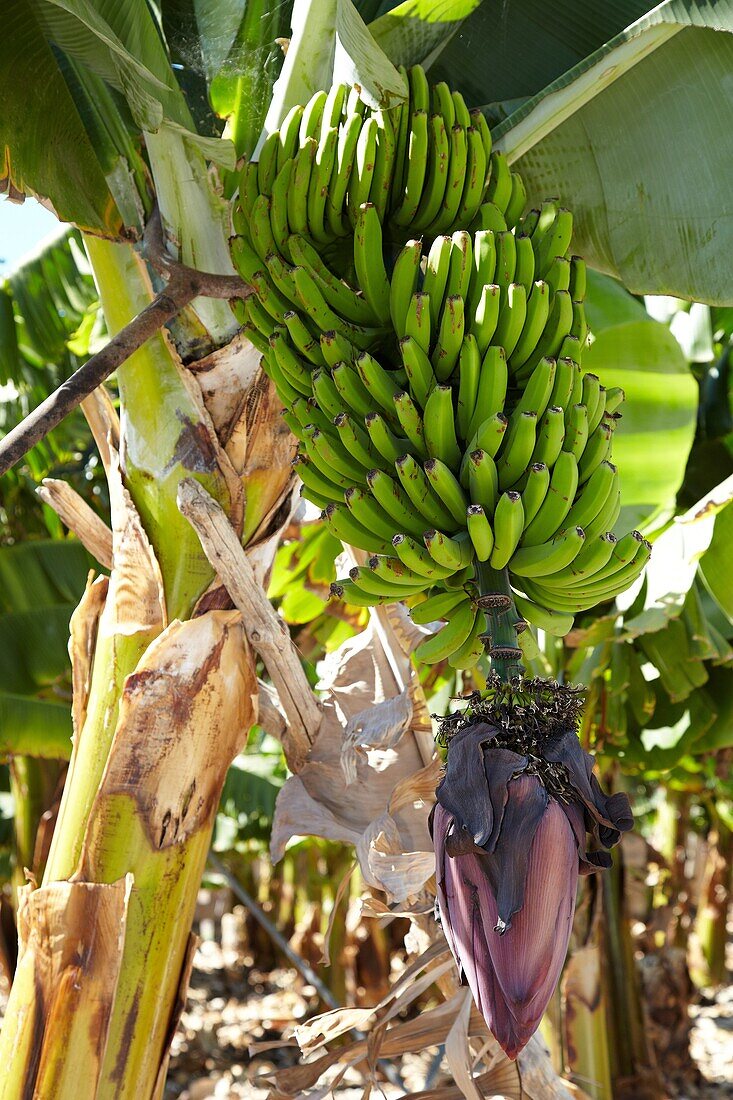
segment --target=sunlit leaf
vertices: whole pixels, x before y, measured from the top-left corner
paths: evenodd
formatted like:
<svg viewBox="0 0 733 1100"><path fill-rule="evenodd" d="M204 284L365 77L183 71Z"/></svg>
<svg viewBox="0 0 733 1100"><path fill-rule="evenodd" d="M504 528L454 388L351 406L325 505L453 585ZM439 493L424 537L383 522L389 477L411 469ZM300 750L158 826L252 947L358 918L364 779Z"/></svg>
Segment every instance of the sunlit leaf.
<svg viewBox="0 0 733 1100"><path fill-rule="evenodd" d="M622 418L614 436L613 461L619 466L624 506L619 526L626 530L647 524L657 515L673 508L677 492L683 481L687 459L694 438L698 398L698 389L678 344L665 325L649 319L640 305L610 280L597 278L590 282L588 316L596 338L583 357L583 368L597 374L605 387L621 386L627 398L620 410Z"/></svg>
<svg viewBox="0 0 733 1100"><path fill-rule="evenodd" d="M406 0L369 24L369 30L377 43L394 64L408 66L420 63L430 65L448 45L452 37L459 29L466 18L481 5L481 0Z"/></svg>
<svg viewBox="0 0 733 1100"><path fill-rule="evenodd" d="M728 262L733 246L733 201L726 180L732 152L733 101L722 93L733 65L733 2L689 6L682 0L667 0L520 106L496 130L497 143L523 174L533 201L554 194L576 214L576 247L593 266L616 276L635 293L671 294L714 304L729 304L733 298ZM682 89L685 95L670 94L670 89Z"/></svg>

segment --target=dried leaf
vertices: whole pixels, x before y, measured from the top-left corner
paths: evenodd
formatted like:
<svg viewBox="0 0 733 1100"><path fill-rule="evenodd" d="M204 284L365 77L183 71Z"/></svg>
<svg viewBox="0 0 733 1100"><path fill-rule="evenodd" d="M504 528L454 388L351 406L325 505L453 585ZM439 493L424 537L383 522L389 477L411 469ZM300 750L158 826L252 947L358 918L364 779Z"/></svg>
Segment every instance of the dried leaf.
<svg viewBox="0 0 733 1100"><path fill-rule="evenodd" d="M70 624L69 652L72 668L73 701L72 706L72 716L75 741L79 736L85 720L91 680L92 667L99 620L105 605L109 584L108 577L99 577L94 581L90 575L85 592L71 617Z"/></svg>
<svg viewBox="0 0 733 1100"><path fill-rule="evenodd" d="M104 568L112 569L112 533L105 523L89 505L66 481L46 477L37 490L39 497L56 512L67 528L75 534L82 544Z"/></svg>
<svg viewBox="0 0 733 1100"><path fill-rule="evenodd" d="M239 333L231 342L207 356L190 364L189 368L199 385L204 402L220 442L224 447L236 472L241 475L246 457L247 430L240 433L234 431L240 423L246 427L243 415L248 393L259 373L260 353Z"/></svg>
<svg viewBox="0 0 733 1100"><path fill-rule="evenodd" d="M95 1100L119 977L132 879L128 876L110 885L80 881L53 883L35 890L30 887L20 890L18 917L20 953L13 989L14 1010L10 1015L0 1038L0 1065L13 1065L14 1081L21 1082L19 1058L24 1060L23 1096L76 1095L81 1100Z"/></svg>
<svg viewBox="0 0 733 1100"><path fill-rule="evenodd" d="M463 999L458 1012L447 1036L445 1046L447 1060L455 1081L466 1100L485 1100L474 1081L468 1045L469 1026L471 1010L473 1003L470 990L465 990L462 995Z"/></svg>

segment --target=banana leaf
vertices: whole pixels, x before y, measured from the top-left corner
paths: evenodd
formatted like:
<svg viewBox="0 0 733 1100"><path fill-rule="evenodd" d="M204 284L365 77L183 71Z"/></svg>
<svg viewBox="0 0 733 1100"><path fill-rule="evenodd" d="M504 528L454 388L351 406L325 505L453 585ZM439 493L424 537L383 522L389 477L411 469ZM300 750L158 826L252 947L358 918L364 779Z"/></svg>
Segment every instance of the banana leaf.
<svg viewBox="0 0 733 1100"><path fill-rule="evenodd" d="M498 146L525 178L531 202L553 194L576 214L575 247L598 269L618 277L633 293L666 294L722 306L733 302L729 263L733 240L733 202L726 180L732 153L733 105L724 91L733 65L733 3L729 0L702 5L666 0L513 110L494 132ZM625 5L609 4L609 10L626 11Z"/></svg>
<svg viewBox="0 0 733 1100"><path fill-rule="evenodd" d="M678 343L667 326L650 318L641 304L610 278L590 273L587 312L594 339L583 357L583 368L599 376L604 387L619 386L625 391L626 400L619 410L623 415L614 437L613 460L619 467L624 504L618 527L624 530L647 527L661 514L673 512L677 493L683 481L688 458L695 434L698 399L698 388Z"/></svg>

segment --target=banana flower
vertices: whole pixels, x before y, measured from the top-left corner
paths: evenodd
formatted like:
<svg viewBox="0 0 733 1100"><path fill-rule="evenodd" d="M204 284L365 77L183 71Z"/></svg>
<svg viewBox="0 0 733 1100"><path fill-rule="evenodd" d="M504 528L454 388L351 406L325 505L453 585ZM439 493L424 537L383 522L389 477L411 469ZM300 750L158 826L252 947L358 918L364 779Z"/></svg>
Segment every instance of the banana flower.
<svg viewBox="0 0 733 1100"><path fill-rule="evenodd" d="M437 790L431 825L435 847L439 912L444 932L461 974L493 1034L510 1058L515 1058L537 1028L563 968L573 920L578 876L611 865L608 851L634 823L626 794L605 795L593 773L593 758L583 750L573 728L551 732L548 736L516 737L479 718L468 721L450 738L446 772ZM588 831L596 845L589 851L585 845Z"/></svg>

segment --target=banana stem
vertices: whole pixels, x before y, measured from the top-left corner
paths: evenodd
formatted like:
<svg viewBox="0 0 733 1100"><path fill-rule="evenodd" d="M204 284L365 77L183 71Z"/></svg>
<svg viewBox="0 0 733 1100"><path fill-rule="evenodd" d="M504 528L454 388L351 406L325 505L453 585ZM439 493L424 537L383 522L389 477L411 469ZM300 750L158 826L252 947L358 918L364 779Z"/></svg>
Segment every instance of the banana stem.
<svg viewBox="0 0 733 1100"><path fill-rule="evenodd" d="M521 652L517 637L517 624L519 620L511 593L507 569L496 570L486 562L475 561L475 571L480 591L479 606L486 612L488 619L488 636L486 640L486 651L490 658L492 671L496 673L502 681L508 682L523 675L524 669L521 663Z"/></svg>

